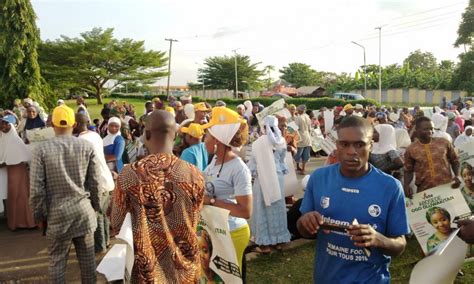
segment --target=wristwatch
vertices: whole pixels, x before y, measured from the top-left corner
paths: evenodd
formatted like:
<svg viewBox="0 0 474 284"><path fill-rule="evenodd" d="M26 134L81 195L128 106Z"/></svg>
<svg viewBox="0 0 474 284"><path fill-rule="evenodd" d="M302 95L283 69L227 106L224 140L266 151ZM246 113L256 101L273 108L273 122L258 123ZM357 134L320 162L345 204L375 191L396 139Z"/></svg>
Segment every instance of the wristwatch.
<svg viewBox="0 0 474 284"><path fill-rule="evenodd" d="M210 205L214 205L216 201L216 199L215 198L211 198L210 201Z"/></svg>

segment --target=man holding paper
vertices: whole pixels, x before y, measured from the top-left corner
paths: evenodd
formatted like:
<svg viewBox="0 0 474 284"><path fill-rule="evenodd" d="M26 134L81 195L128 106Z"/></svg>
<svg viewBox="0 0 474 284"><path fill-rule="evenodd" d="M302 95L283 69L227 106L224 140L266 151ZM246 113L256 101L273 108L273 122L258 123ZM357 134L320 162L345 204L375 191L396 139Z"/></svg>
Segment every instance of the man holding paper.
<svg viewBox="0 0 474 284"><path fill-rule="evenodd" d="M127 165L119 175L111 207L111 222L112 232L119 232L127 212L131 213L135 259L131 275L131 283L196 283L200 275L200 263L198 242L196 231L200 211L202 207L205 187L203 175L196 167L176 157L172 153L176 131L176 123L172 114L164 110L156 110L147 116L144 130L145 146L151 154L137 162Z"/></svg>
<svg viewBox="0 0 474 284"><path fill-rule="evenodd" d="M398 256L403 252L406 245L405 234L409 233L408 222L405 207L403 189L399 181L377 169L367 162L372 145L373 128L367 120L357 116L351 116L342 120L338 128L337 153L339 163L318 169L311 175L300 210L303 215L297 222L298 231L305 237L312 237L318 234L317 249L313 279L314 283L389 283L391 278L388 269L391 256Z"/></svg>

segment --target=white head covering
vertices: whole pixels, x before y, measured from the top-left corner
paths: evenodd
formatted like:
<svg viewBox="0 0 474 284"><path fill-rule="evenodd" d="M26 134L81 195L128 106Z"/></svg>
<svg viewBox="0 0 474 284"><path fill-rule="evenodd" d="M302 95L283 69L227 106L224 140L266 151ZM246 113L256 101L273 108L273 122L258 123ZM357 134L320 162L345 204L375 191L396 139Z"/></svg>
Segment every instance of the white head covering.
<svg viewBox="0 0 474 284"><path fill-rule="evenodd" d="M265 130L267 136L271 144L278 149L285 148L286 146L286 142L282 135L281 131L278 127L278 119L274 116L271 116L271 115L264 118L264 122Z"/></svg>
<svg viewBox="0 0 474 284"><path fill-rule="evenodd" d="M239 123L229 124L215 125L209 128L208 130L211 134L214 137L220 142L227 146L231 147L230 143L237 132L240 128L241 124L239 121Z"/></svg>
<svg viewBox="0 0 474 284"><path fill-rule="evenodd" d="M187 118L193 120L194 120L195 116L194 105L190 104L186 104L184 107L184 112Z"/></svg>
<svg viewBox="0 0 474 284"><path fill-rule="evenodd" d="M454 142L454 146L457 148L463 144L474 140L474 137L471 133L471 136L467 136L466 133L467 130L470 129L474 132L474 127L472 126L466 126L463 133L456 138Z"/></svg>
<svg viewBox="0 0 474 284"><path fill-rule="evenodd" d="M440 114L444 111L438 106L435 106L434 109L434 113L439 114Z"/></svg>
<svg viewBox="0 0 474 284"><path fill-rule="evenodd" d="M116 137L121 135L120 129L117 133L113 134L110 133L108 129L107 131L108 135L105 137L104 137L103 141L104 147L105 147L114 143ZM111 117L108 121L108 124L110 124L114 123L119 125L120 128L121 126L121 122L119 118L115 117Z"/></svg>
<svg viewBox="0 0 474 284"><path fill-rule="evenodd" d="M443 132L446 132L448 121L448 117L446 117L442 115L439 113L434 113L431 118L434 125L434 129L437 130L439 130Z"/></svg>
<svg viewBox="0 0 474 284"><path fill-rule="evenodd" d="M252 112L253 106L251 101L248 100L244 102L245 109L245 113L243 114L249 118L252 114Z"/></svg>
<svg viewBox="0 0 474 284"><path fill-rule="evenodd" d="M22 162L29 162L31 159L31 154L30 150L24 143L18 135L14 125L10 123L11 128L9 132L7 133L0 132L0 145L3 145L0 148L0 163L4 163L7 165L16 165Z"/></svg>
<svg viewBox="0 0 474 284"><path fill-rule="evenodd" d="M395 129L396 142L397 146L398 149L402 148L406 148L411 144L411 140L409 134L407 130L402 128L399 128Z"/></svg>
<svg viewBox="0 0 474 284"><path fill-rule="evenodd" d="M394 127L388 124L379 124L375 126L376 131L379 133L379 142L375 143L374 144L371 153L376 154L384 154L392 150L396 150L396 142L395 131Z"/></svg>

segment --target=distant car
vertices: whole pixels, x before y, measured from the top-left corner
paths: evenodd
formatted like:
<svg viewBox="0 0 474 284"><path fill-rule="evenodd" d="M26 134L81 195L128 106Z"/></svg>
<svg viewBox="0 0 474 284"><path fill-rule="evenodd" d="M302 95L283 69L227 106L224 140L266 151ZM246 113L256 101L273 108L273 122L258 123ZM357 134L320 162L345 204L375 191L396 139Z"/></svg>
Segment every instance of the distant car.
<svg viewBox="0 0 474 284"><path fill-rule="evenodd" d="M335 93L331 96L336 99L351 100L364 100L365 98L361 94L349 93Z"/></svg>
<svg viewBox="0 0 474 284"><path fill-rule="evenodd" d="M271 94L271 98L283 98L285 99L290 98L292 97L286 94L280 93L276 93L272 95Z"/></svg>

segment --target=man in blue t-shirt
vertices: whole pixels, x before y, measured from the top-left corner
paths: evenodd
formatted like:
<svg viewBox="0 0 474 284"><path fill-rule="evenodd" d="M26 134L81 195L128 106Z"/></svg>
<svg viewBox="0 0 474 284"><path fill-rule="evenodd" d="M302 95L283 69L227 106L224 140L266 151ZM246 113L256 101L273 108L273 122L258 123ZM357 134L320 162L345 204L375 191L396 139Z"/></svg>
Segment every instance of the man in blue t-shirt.
<svg viewBox="0 0 474 284"><path fill-rule="evenodd" d="M337 154L339 163L316 170L310 177L300 209L302 214L297 223L298 231L305 237L313 237L317 234L316 256L313 277L314 283L390 283L389 267L390 256L398 256L404 251L406 244L404 235L410 233L405 208L403 188L400 182L369 164L368 159L372 144L373 127L364 119L356 116L351 116L344 119L338 127Z"/></svg>

